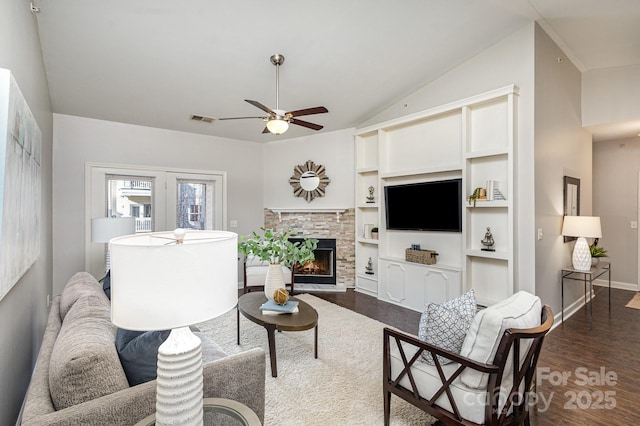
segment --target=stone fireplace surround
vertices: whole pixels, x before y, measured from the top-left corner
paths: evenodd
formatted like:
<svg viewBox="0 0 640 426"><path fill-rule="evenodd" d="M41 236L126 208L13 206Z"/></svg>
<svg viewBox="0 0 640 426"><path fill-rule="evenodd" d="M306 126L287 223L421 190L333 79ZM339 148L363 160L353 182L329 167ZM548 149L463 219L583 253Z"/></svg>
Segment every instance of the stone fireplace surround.
<svg viewBox="0 0 640 426"><path fill-rule="evenodd" d="M276 230L283 230L288 228L300 238L304 237L311 238L336 238L336 285L334 286L336 290L343 290L354 287L355 283L355 209L349 208L338 214L334 212L314 212L313 209L296 211L280 212L276 213L277 209L264 209L264 227Z"/></svg>

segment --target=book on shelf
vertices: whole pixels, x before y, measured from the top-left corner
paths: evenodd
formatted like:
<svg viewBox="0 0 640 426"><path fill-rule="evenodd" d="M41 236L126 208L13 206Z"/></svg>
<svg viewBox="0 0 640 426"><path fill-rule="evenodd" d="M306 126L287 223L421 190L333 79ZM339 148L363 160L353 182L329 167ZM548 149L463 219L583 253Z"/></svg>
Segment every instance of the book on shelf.
<svg viewBox="0 0 640 426"><path fill-rule="evenodd" d="M264 313L293 313L298 311L298 301L293 301L289 300L283 305L276 304L273 300L269 300L260 306L260 310Z"/></svg>

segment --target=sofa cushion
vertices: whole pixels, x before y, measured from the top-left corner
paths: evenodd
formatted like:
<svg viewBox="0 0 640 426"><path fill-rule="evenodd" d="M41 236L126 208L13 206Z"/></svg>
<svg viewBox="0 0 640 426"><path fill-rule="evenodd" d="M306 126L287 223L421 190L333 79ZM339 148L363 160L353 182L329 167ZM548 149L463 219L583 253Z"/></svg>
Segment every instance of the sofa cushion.
<svg viewBox="0 0 640 426"><path fill-rule="evenodd" d="M540 325L542 304L538 297L525 291L520 291L506 299L478 312L474 318L462 346L461 355L482 363L492 363L505 330L509 328L532 328ZM471 388L485 389L488 381L488 374L469 369L465 369L460 377L463 383ZM512 363L512 357L510 353L503 377L505 382L511 379ZM528 349L529 342L522 341L520 353L524 356Z"/></svg>
<svg viewBox="0 0 640 426"><path fill-rule="evenodd" d="M168 338L171 330L157 331L134 331L122 329L118 329L116 335L116 348L119 356L130 386L134 386L138 384L157 379L157 363L158 349L163 342ZM203 365L216 360L226 357L227 355L213 340L204 334L195 330L192 330L197 337L201 340L202 360Z"/></svg>
<svg viewBox="0 0 640 426"><path fill-rule="evenodd" d="M133 331L118 328L116 335L116 349L130 386L134 386L138 384L156 379L157 375L157 361L158 347L166 340L170 333L170 330L155 331Z"/></svg>
<svg viewBox="0 0 640 426"><path fill-rule="evenodd" d="M428 343L455 353L459 354L467 332L476 313L476 302L473 289L467 293L441 304L432 303L428 303L426 309L422 314L420 320L418 338ZM421 360L430 365L434 365L432 357L430 353L423 353ZM441 364L448 364L454 362L438 355L438 359Z"/></svg>
<svg viewBox="0 0 640 426"><path fill-rule="evenodd" d="M53 348L49 364L49 384L52 401L57 411L75 405L128 388L127 379L118 357L115 346L115 328L110 319L110 303L100 286L95 283L99 293L85 295L77 299L70 308L65 318Z"/></svg>
<svg viewBox="0 0 640 426"><path fill-rule="evenodd" d="M104 291L96 279L90 274L86 272L78 272L71 277L65 286L61 294L60 307L60 312L61 320L64 320L71 307L80 298L87 295L96 295L96 293L100 293L104 294Z"/></svg>

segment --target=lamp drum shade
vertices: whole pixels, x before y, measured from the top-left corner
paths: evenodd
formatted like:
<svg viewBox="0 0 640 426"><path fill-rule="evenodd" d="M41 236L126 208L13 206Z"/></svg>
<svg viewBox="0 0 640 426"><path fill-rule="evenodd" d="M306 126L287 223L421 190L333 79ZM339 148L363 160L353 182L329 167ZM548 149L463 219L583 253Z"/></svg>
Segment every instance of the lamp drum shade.
<svg viewBox="0 0 640 426"><path fill-rule="evenodd" d="M600 217L588 216L565 216L563 222L562 235L564 236L592 238L601 238L602 236Z"/></svg>
<svg viewBox="0 0 640 426"><path fill-rule="evenodd" d="M91 218L91 241L97 243L106 243L113 238L125 235L133 234L136 232L135 227L135 217L105 217L103 218Z"/></svg>
<svg viewBox="0 0 640 426"><path fill-rule="evenodd" d="M139 331L172 329L202 322L223 314L233 308L237 302L237 234L224 231L175 230L175 231L130 235L112 239L109 244L111 255L111 281L112 321L116 326L126 329ZM183 243L179 243L180 232L184 234Z"/></svg>

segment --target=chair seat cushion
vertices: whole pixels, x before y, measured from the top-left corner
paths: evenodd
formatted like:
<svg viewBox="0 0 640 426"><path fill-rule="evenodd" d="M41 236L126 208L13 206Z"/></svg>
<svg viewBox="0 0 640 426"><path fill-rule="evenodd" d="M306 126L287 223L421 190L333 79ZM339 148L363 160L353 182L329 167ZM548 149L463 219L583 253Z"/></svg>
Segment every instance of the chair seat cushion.
<svg viewBox="0 0 640 426"><path fill-rule="evenodd" d="M428 343L455 353L460 353L464 339L476 313L476 303L473 289L458 297L440 304L432 303L428 304L420 319L418 338ZM434 365L432 356L428 353L423 353L421 360L430 365ZM444 365L453 362L446 358L438 356L439 362Z"/></svg>
<svg viewBox="0 0 640 426"><path fill-rule="evenodd" d="M469 387L463 384L459 377L451 384L450 389L460 414L465 419L480 424L484 423L484 414L487 398L486 391ZM416 385L421 396L425 398L430 398L442 387L442 382L438 374L436 367L422 362L416 362L411 369ZM403 362L396 344L392 344L390 355L392 377L396 377L403 370ZM453 410L446 393L437 398L436 405L449 411ZM459 367L459 363L450 363L442 366L445 377L449 378ZM410 359L418 349L409 343L402 343L406 356ZM412 390L411 383L406 375L401 379L400 384L407 389Z"/></svg>
<svg viewBox="0 0 640 426"><path fill-rule="evenodd" d="M492 363L495 357L499 343L506 329L511 328L527 329L539 326L540 322L542 306L540 298L528 292L520 291L506 299L478 312L474 318L463 343L460 355L482 363ZM488 374L468 369L459 376L463 383L470 387L480 389L486 389L488 380ZM507 383L511 380L512 362L510 354L505 369L504 382ZM530 342L523 341L520 352L523 356L527 352Z"/></svg>

